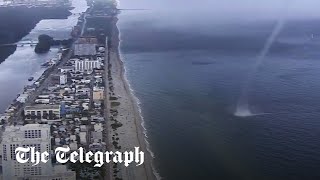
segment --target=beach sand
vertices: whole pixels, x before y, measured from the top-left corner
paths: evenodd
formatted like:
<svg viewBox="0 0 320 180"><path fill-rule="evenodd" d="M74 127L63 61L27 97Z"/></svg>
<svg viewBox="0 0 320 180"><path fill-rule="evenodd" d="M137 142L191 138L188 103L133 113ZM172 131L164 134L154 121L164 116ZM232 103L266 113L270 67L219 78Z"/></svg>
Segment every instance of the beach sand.
<svg viewBox="0 0 320 180"><path fill-rule="evenodd" d="M110 39L109 56L109 60L105 62L106 66L106 74L108 78L106 78L107 88L106 94L108 103L106 108L107 108L109 118L107 122L108 149L112 151L118 151L122 152L129 151L134 151L134 147L139 147L141 152L143 150L145 157L145 162L140 167L133 163L126 168L123 163L119 164L111 164L109 169L110 179L137 180L146 180L157 179L153 173L152 164L152 158L147 148L147 143L145 140L144 130L141 124L142 122L142 118L139 111L139 108L134 96L131 91L128 83L125 77L125 71L123 63L120 58L119 47L119 31L116 25L117 19L115 19L113 25L113 30ZM110 96L115 99L110 100Z"/></svg>

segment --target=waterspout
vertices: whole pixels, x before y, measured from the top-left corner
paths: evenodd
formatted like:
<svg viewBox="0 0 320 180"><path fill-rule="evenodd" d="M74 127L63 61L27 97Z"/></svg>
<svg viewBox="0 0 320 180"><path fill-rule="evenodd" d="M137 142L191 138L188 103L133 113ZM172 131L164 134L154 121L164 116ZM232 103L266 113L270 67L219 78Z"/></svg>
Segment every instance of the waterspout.
<svg viewBox="0 0 320 180"><path fill-rule="evenodd" d="M286 11L283 16L280 17L267 40L263 47L263 48L259 54L251 71L248 75L249 75L243 87L239 98L237 104L236 109L234 113L235 116L244 117L260 115L266 114L268 113L256 113L252 112L249 103L249 92L254 75L255 74L262 63L265 57L269 52L272 45L281 32L285 24L287 18L288 10L288 6L286 6Z"/></svg>

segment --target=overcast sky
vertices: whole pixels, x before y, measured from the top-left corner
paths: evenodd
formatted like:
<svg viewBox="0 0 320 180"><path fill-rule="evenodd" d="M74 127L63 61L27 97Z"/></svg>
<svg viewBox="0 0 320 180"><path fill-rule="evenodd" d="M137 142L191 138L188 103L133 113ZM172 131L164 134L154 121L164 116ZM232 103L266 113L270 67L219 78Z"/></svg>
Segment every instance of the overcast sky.
<svg viewBox="0 0 320 180"><path fill-rule="evenodd" d="M150 9L155 12L160 12L173 13L173 10L178 13L190 13L188 14L197 13L201 14L206 13L211 13L216 15L225 16L246 16L269 17L273 17L277 16L285 11L285 9L289 8L290 16L297 17L320 17L320 0L120 0L120 8L145 8Z"/></svg>

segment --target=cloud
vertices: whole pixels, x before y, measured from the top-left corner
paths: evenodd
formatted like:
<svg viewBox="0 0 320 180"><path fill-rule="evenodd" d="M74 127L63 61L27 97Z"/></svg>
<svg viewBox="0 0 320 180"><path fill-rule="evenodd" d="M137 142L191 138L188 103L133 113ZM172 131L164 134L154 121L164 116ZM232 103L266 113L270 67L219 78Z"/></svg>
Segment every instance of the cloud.
<svg viewBox="0 0 320 180"><path fill-rule="evenodd" d="M273 18L279 16L282 12L285 6L290 6L290 15L293 17L304 17L309 16L316 17L320 16L318 8L320 5L320 1L318 0L250 0L134 0L136 1L128 0L121 0L120 7L123 8L145 8L149 9L154 12L161 14L183 14L187 16L207 15L211 14L216 16L229 17L235 17L240 16L248 18L251 16L258 17L269 17Z"/></svg>

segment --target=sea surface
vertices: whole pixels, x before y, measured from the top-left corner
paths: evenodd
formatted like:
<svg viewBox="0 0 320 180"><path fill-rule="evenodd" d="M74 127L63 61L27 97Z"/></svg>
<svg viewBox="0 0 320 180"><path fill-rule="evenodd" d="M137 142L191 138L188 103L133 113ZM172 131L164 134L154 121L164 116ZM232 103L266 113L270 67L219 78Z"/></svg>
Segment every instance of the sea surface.
<svg viewBox="0 0 320 180"><path fill-rule="evenodd" d="M10 104L17 96L18 94L23 92L23 89L26 85L34 83L28 81L28 77L34 77L35 80L41 76L45 69L41 67L41 64L48 61L53 58L57 57L57 54L59 50L58 47L53 47L48 53L39 55L34 53L34 47L26 46L22 47L18 46L14 53L10 56L3 62L0 65L0 114L3 113ZM73 7L76 7L71 11L74 15L69 16L68 19L49 19L40 21L34 29L17 44L24 42L37 41L39 35L44 34L50 35L56 39L66 39L70 38L70 34L72 27L76 25L79 15L79 13L84 12L87 8L85 0L73 0Z"/></svg>
<svg viewBox="0 0 320 180"><path fill-rule="evenodd" d="M144 11L122 11L118 24L121 34L121 55L124 62L128 79L141 107L148 138L155 157L155 165L162 178L170 180L219 179L267 180L320 179L320 101L320 17L291 17L285 20L285 24L279 35L272 44L269 52L257 66L257 59L280 18L273 16L266 17L261 13L261 20L253 16L242 17L241 13L231 17L217 16L214 11L201 12L196 5L193 10L187 13L182 10L178 12L159 8L158 4L169 5L172 1L163 1L153 4L148 1L129 2L124 0L119 3L121 8L148 8ZM245 90L251 115L246 117L238 117L234 115L239 99ZM187 1L180 9L187 8L191 9L196 1Z"/></svg>

